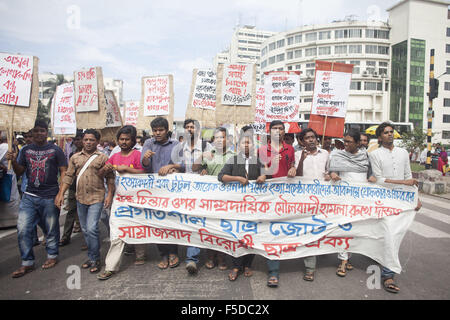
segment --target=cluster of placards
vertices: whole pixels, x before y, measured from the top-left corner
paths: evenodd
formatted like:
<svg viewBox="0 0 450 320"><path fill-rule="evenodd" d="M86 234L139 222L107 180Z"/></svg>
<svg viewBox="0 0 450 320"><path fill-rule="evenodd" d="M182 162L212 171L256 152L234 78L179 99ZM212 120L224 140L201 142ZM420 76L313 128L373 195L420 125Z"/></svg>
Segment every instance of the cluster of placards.
<svg viewBox="0 0 450 320"><path fill-rule="evenodd" d="M16 106L29 107L30 105L30 99L33 74L33 56L14 55L5 53L0 53L0 104Z"/></svg>
<svg viewBox="0 0 450 320"><path fill-rule="evenodd" d="M76 112L98 111L98 107L99 103L97 78L96 69L97 68L93 67L92 68L75 71L75 95L76 99L75 104L76 108Z"/></svg>
<svg viewBox="0 0 450 320"><path fill-rule="evenodd" d="M126 101L125 103L124 118L124 125L129 125L136 126L139 113L139 101Z"/></svg>
<svg viewBox="0 0 450 320"><path fill-rule="evenodd" d="M252 81L254 64L225 64L223 70L222 93L222 100L221 98L222 105L250 106L252 102L252 93L253 83Z"/></svg>
<svg viewBox="0 0 450 320"><path fill-rule="evenodd" d="M105 92L106 108L106 127L120 127L122 124L120 113L120 110L114 95L114 92L110 90L106 90Z"/></svg>
<svg viewBox="0 0 450 320"><path fill-rule="evenodd" d="M325 70L316 70L316 74L312 107L311 114L322 115L345 118L352 74L348 72L340 72Z"/></svg>
<svg viewBox="0 0 450 320"><path fill-rule="evenodd" d="M52 103L52 120L54 133L55 135L76 134L76 121L74 101L74 87L72 83L67 83L61 85L57 87Z"/></svg>
<svg viewBox="0 0 450 320"><path fill-rule="evenodd" d="M265 102L266 106L265 111L265 117L267 122L278 120L289 122L295 122L300 120L299 110L300 108L300 75L298 72L286 71L269 72L265 77Z"/></svg>
<svg viewBox="0 0 450 320"><path fill-rule="evenodd" d="M195 108L214 110L216 109L216 84L217 80L216 73L211 70L207 70L201 69L197 70L193 94L192 103L192 107Z"/></svg>
<svg viewBox="0 0 450 320"><path fill-rule="evenodd" d="M170 94L171 90L170 85L169 76L160 76L156 77L149 77L143 79L144 83L144 116L154 116L169 115L170 109L170 102L171 98Z"/></svg>

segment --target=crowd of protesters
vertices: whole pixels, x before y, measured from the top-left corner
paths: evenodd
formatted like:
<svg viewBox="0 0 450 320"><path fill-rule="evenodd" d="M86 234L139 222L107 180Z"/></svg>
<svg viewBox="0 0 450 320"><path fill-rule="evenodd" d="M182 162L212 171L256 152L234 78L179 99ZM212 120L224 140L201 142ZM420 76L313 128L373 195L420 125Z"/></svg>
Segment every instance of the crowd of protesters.
<svg viewBox="0 0 450 320"><path fill-rule="evenodd" d="M167 119L159 117L150 122L152 137L147 139L138 135L135 126L124 126L117 131L116 142L102 143L98 130L89 129L79 132L63 150L48 139L48 125L42 121L36 121L34 128L24 135L25 140L20 150L8 150L3 137L0 146L1 172L6 172L7 161L12 162L13 181L17 182L16 177L22 177L21 198L17 186L13 186L8 210L17 210L18 243L22 262L20 267L12 273L12 278L19 278L34 270L35 266L34 246L37 240L37 225L41 228L44 235L47 259L41 268L50 269L58 263L59 248L69 244L72 232L76 231L78 220L84 237L87 259L80 265L91 273L97 273L98 280L108 280L119 271L123 254L132 252L136 255L135 265L142 265L146 263L147 244L128 245L121 239L111 240L105 261L101 262L99 221L104 221L109 234L108 216L115 190L115 173L156 173L162 176L176 172L215 176L223 183L236 182L246 185L252 180L262 184L269 178L298 176L328 181L381 182L417 186L419 182L412 177L409 153L404 149L394 146L394 127L388 122L383 123L375 130L380 146L368 154L369 136L356 130L345 132L342 140L318 136L314 130L308 128L295 135L286 133L284 123L280 121L271 121L267 139L257 139L251 126L244 126L233 144L233 138L226 128L221 127L214 130L212 141L208 142L202 140L200 122L192 119L184 120L184 139L172 139ZM186 250L186 271L193 276L199 272L200 255L203 250L206 257L205 268L210 269L217 267L222 270L228 269L225 253L189 246L183 247L173 244L157 244L160 260L157 267L162 270L180 266L179 250ZM234 282L241 273L246 277L252 276L253 254L237 258L233 258L228 279ZM267 283L268 287L277 287L280 280L280 261L267 259ZM352 268L350 252L343 251L338 254L337 276L344 277ZM382 276L384 287L389 292L399 292L392 271L383 267ZM315 256L303 258L306 270L303 280L314 281L317 261ZM59 220L60 212L67 211L63 234L60 235ZM441 147L439 156L444 167L447 159ZM1 211L6 202L0 202ZM422 206L419 200L417 211Z"/></svg>

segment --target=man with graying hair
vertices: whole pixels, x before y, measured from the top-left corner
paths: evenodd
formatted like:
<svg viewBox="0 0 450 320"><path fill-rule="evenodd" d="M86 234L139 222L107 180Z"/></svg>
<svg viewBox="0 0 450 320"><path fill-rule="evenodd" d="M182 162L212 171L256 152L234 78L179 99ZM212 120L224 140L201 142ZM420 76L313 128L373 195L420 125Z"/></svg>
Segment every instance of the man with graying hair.
<svg viewBox="0 0 450 320"><path fill-rule="evenodd" d="M376 135L381 143L380 147L369 154L369 158L372 166L373 174L377 179L377 183L383 183L398 184L410 186L418 186L418 181L412 177L408 152L404 148L395 147L393 143L394 137L394 128L392 124L388 122L384 122L376 128ZM381 273L381 277L383 281L383 286L386 291L393 293L398 293L400 290L394 281L394 272L384 266ZM416 211L420 210L421 204L419 199Z"/></svg>

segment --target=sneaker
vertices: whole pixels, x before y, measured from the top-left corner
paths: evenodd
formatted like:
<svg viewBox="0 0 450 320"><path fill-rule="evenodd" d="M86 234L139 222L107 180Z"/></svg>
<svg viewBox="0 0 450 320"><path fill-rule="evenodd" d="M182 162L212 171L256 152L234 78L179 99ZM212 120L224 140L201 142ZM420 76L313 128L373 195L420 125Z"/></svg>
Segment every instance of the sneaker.
<svg viewBox="0 0 450 320"><path fill-rule="evenodd" d="M192 261L189 261L186 266L186 268L189 274L193 275L197 273L198 271L196 263Z"/></svg>

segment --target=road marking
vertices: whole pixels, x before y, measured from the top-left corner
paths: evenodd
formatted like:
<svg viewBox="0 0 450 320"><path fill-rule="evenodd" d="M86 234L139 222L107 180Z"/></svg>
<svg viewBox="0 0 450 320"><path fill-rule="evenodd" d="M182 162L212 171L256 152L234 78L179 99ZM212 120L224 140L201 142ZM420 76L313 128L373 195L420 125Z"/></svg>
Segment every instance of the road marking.
<svg viewBox="0 0 450 320"><path fill-rule="evenodd" d="M450 215L443 214L433 210L422 207L419 211L418 214L419 215L423 215L436 220L443 222L447 224L450 224Z"/></svg>
<svg viewBox="0 0 450 320"><path fill-rule="evenodd" d="M428 197L419 196L419 199L424 203L431 205L437 206L445 210L448 210L450 206L450 201L445 201L437 200L436 196L432 198Z"/></svg>
<svg viewBox="0 0 450 320"><path fill-rule="evenodd" d="M421 223L416 221L413 221L413 222L408 230L421 236L428 238L450 238L450 234L448 234L444 232Z"/></svg>

